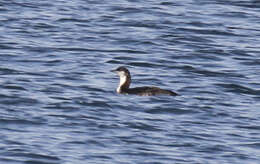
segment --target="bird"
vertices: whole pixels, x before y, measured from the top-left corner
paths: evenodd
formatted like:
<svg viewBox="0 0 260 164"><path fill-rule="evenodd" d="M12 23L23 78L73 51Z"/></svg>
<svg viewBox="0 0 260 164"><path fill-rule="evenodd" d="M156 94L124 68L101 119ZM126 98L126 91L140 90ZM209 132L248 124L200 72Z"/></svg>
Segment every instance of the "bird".
<svg viewBox="0 0 260 164"><path fill-rule="evenodd" d="M118 86L116 90L118 94L133 94L141 96L147 96L164 95L177 96L178 94L172 91L163 89L156 87L150 86L146 86L140 87L130 88L131 80L131 76L129 71L126 67L122 66L119 67L113 70L110 71L118 74L117 75L120 77L120 81Z"/></svg>

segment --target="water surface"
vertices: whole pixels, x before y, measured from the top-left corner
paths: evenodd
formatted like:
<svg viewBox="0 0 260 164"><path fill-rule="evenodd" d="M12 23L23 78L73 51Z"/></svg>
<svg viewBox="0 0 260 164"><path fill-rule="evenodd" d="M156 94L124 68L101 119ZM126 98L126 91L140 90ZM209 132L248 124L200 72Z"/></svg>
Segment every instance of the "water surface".
<svg viewBox="0 0 260 164"><path fill-rule="evenodd" d="M72 2L60 0L53 1L47 0L42 2L29 0L13 1L0 2L0 130L0 163L11 164L83 164L87 163L126 164L138 163L142 164L187 163L258 163L260 158L260 102L260 74L259 69L260 55L260 3L252 0L236 1L194 1L190 0L180 1L131 1L121 0L96 2L98 1L77 0ZM152 97L144 97L119 95L115 93L119 78L108 70L123 65L131 70L133 86L152 85L175 91L182 95L177 97L160 96Z"/></svg>

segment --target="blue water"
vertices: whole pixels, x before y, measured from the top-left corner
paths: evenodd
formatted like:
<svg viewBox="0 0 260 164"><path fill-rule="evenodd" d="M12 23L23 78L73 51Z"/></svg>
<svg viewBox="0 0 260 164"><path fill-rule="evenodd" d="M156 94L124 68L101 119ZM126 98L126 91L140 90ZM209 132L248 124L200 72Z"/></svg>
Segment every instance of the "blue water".
<svg viewBox="0 0 260 164"><path fill-rule="evenodd" d="M200 0L158 1L154 0L144 1L137 0L133 1L120 0L106 1L77 0L73 1L57 0L36 1L32 0L11 0L0 2L0 148L0 164L128 164L205 163L215 164L224 163L244 163L257 164L260 160L260 2L252 0L218 0L206 1ZM109 71L119 66L125 66L130 69L132 76L132 86L150 85L172 90L182 95L177 97L162 96L146 97L118 95L115 91L119 80L117 76Z"/></svg>

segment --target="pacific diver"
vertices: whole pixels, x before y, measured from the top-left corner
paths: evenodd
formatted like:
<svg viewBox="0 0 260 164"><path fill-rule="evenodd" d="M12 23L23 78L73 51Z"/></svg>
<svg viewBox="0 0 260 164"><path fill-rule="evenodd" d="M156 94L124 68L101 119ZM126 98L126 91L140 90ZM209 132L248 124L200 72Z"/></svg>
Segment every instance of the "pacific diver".
<svg viewBox="0 0 260 164"><path fill-rule="evenodd" d="M117 73L120 78L120 82L118 87L116 91L120 94L134 94L142 96L148 96L159 95L163 94L166 95L177 96L178 94L172 91L168 90L161 89L157 87L149 87L145 86L143 87L129 88L130 86L131 81L131 77L130 73L128 69L122 66L121 66L114 70L111 70L111 72L113 72Z"/></svg>

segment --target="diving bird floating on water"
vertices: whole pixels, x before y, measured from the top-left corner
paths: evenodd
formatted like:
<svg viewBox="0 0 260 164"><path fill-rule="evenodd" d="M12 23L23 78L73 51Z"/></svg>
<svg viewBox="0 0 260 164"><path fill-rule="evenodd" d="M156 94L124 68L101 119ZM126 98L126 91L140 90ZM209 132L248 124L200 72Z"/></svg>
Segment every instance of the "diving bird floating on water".
<svg viewBox="0 0 260 164"><path fill-rule="evenodd" d="M129 88L131 83L131 77L130 73L128 69L122 66L121 66L114 70L111 70L111 72L113 72L117 73L120 78L119 86L118 87L116 91L120 94L134 94L142 96L147 96L162 95L166 95L177 96L178 94L172 91L168 90L161 89L157 87L144 86L144 87Z"/></svg>

